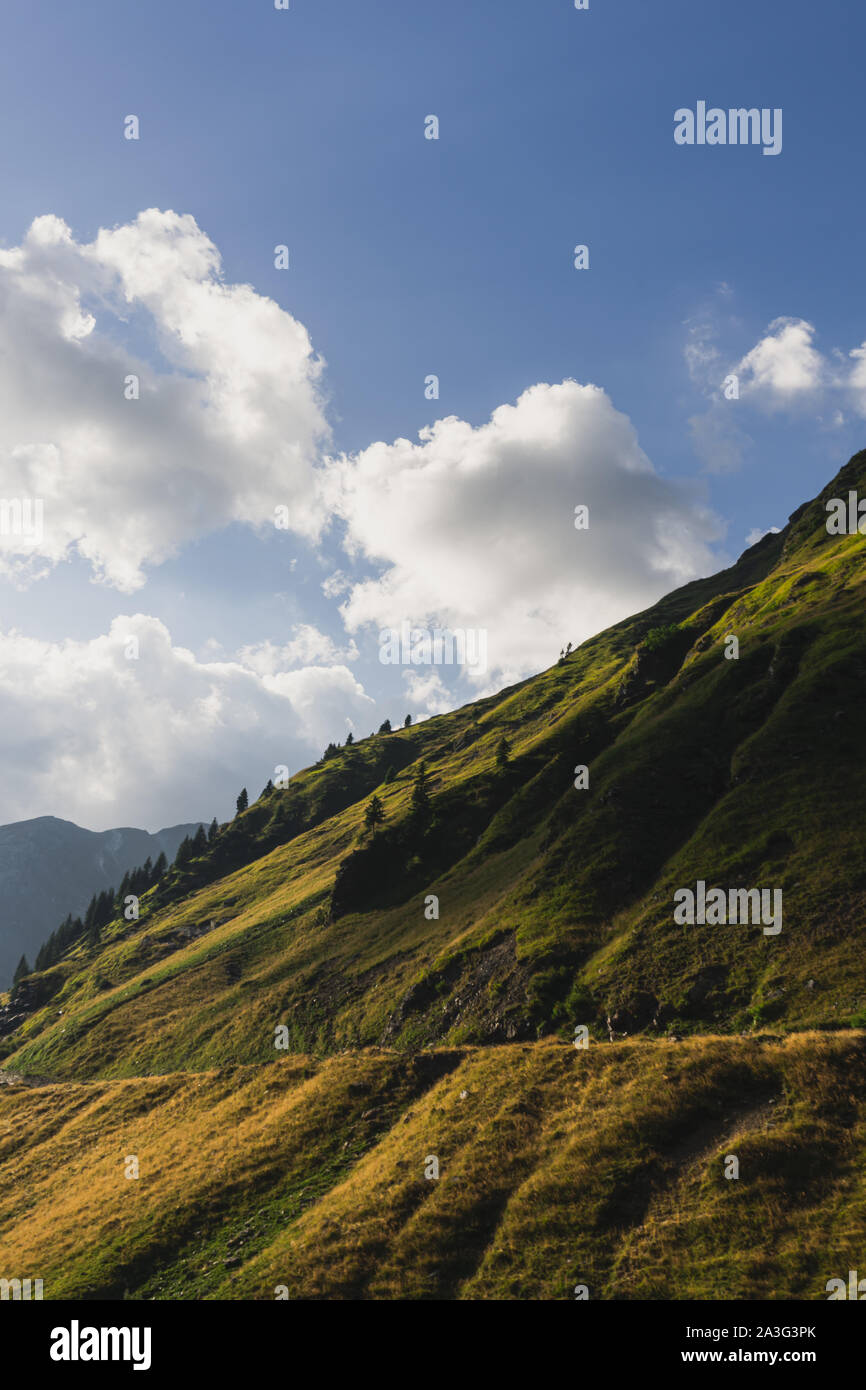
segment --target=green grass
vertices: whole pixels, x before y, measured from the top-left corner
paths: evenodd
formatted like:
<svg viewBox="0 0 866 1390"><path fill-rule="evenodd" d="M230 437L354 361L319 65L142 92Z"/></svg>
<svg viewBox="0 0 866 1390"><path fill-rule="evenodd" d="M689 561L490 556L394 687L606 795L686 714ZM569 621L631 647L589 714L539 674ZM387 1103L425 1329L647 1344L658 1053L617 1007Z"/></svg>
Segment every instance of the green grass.
<svg viewBox="0 0 866 1390"><path fill-rule="evenodd" d="M866 679L866 540L826 535L824 499L866 487L866 455L860 453L781 533L766 538L724 573L691 584L587 642L538 677L412 728L359 741L252 804L204 857L143 901L140 921L111 923L97 949L83 946L29 984L42 1002L0 1046L8 1070L52 1081L48 1090L0 1087L0 1188L5 1194L3 1263L42 1255L59 1291L113 1290L139 1297L268 1296L271 1280L309 1296L426 1297L436 1285L451 1297L567 1296L568 1281L589 1282L606 1297L694 1296L813 1296L822 1241L838 1241L840 1269L864 1224L848 1138L832 1135L832 1115L860 1115L866 909L866 759L859 725ZM757 926L685 927L673 923L673 894L702 878L709 886L782 888L783 932L768 939ZM135 1140L161 1156L151 1201L117 1184L117 1152ZM464 1072L469 1095L486 1095L482 1109L456 1106L447 1081L411 1079L414 1054ZM756 1184L714 1186L719 1144L742 1138ZM434 1144L465 1166L464 1181L430 1191L416 1167ZM429 771L435 819L426 830L410 821L411 785L421 759ZM575 1099L575 1051L561 1045L581 1023L591 1030L590 1086ZM802 1181L818 1235L794 1227L787 1194ZM384 804L387 829L376 840L363 832L363 810L374 791ZM784 1124L767 1126L765 1108L776 1094L798 1097ZM3 1144L6 1133L42 1152L43 1176ZM352 856L351 891L331 907L339 867ZM830 1099L827 1125L815 1112L807 1077ZM376 1105L349 1105L350 1087L370 1083ZM762 1219L779 1223L772 1260L761 1237ZM744 1234L725 1246L732 1201ZM508 738L509 767L496 770L496 747ZM589 789L574 788L576 765L589 766ZM287 1029L290 1055L273 1047L276 1028ZM583 1195L577 1216L566 1208L575 1182ZM739 638L739 660L724 657L729 634ZM671 1266L686 1283L662 1293ZM93 1240L80 1233L92 1199ZM755 1042L764 1029L788 1043ZM276 1144L284 1120L295 1138Z"/></svg>

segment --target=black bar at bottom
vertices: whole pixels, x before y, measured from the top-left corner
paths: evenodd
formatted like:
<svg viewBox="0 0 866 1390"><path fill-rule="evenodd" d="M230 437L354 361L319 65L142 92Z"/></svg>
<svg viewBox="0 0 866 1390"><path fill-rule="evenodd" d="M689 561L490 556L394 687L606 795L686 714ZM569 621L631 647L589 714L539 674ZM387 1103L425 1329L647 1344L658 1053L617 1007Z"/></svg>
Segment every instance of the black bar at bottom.
<svg viewBox="0 0 866 1390"><path fill-rule="evenodd" d="M280 1367L293 1382L310 1378L310 1356L324 1374L334 1375L335 1365L379 1371L389 1379L408 1380L470 1374L468 1357L492 1371L499 1359L521 1353L522 1372L512 1361L505 1373L525 1379L527 1360L546 1376L554 1351L566 1357L575 1377L602 1359L607 1380L629 1371L666 1376L673 1368L700 1375L707 1368L808 1369L825 1379L860 1360L866 1313L839 1303L856 1300L809 1302L664 1302L484 1303L262 1302L0 1302L0 1343L8 1385L10 1370L39 1373L58 1383L91 1381L102 1374L164 1377L166 1373L213 1373L221 1383L233 1375L270 1379Z"/></svg>

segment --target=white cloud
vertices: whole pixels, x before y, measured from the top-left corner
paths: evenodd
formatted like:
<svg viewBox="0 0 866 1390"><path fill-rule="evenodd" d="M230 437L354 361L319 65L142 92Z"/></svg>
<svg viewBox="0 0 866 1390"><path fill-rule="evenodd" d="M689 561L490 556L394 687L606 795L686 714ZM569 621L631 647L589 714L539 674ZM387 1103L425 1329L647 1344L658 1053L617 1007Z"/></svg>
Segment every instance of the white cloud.
<svg viewBox="0 0 866 1390"><path fill-rule="evenodd" d="M747 535L746 542L747 548L756 544L765 536L769 534L778 534L780 528L773 526L764 529L758 528L752 528Z"/></svg>
<svg viewBox="0 0 866 1390"><path fill-rule="evenodd" d="M741 358L722 353L718 347L720 316L708 312L695 321L689 321L684 354L690 378L711 404L706 413L689 418L693 449L707 473L731 473L740 467L746 450L753 442L741 427L744 410L751 406L772 414L784 413L797 421L808 414L821 430L836 431L847 424L846 409L866 417L866 343L847 353L835 347L825 356L814 345L816 330L813 324L796 317L779 317L772 322L757 343ZM728 318L724 323L726 340L739 327L737 320Z"/></svg>
<svg viewBox="0 0 866 1390"><path fill-rule="evenodd" d="M866 342L847 352L835 347L825 356L814 346L815 326L803 319L780 316L769 325L765 335L737 362L723 367L721 354L713 344L720 334L714 324L705 320L690 328L684 352L690 377L714 403L709 413L690 419L695 450L709 472L729 472L738 465L745 444L751 443L732 420L739 407L724 399L723 387L732 373L738 380L739 401L773 413L786 412L797 418L807 410L822 429L835 431L847 424L846 409L866 417Z"/></svg>
<svg viewBox="0 0 866 1390"><path fill-rule="evenodd" d="M314 666L292 671L259 672L240 661L198 661L190 651L173 645L169 631L155 618L139 614L115 619L108 632L89 641L43 642L12 631L0 635L0 728L8 731L3 750L4 775L0 787L0 822L53 813L97 830L124 823L154 829L166 823L229 815L242 784L255 796L279 763L295 768L309 764L329 741L344 734L347 718L369 721L374 704L346 666ZM138 639L139 659L126 659L128 638Z"/></svg>
<svg viewBox="0 0 866 1390"><path fill-rule="evenodd" d="M143 584L145 567L157 564L197 537L235 522L273 526L275 507L287 505L291 527L307 537L317 536L323 517L315 463L328 434L320 391L321 361L314 356L307 330L282 308L247 285L227 285L221 280L219 253L191 216L149 209L125 226L100 231L92 243L78 243L63 220L51 215L36 218L19 248L0 251L0 491L5 498L41 498L45 510L42 540L0 534L0 570L26 583L75 552L88 559L95 576L127 592ZM125 399L124 380L133 373L140 378L140 400ZM145 345L158 346L156 367L145 358Z"/></svg>
<svg viewBox="0 0 866 1390"><path fill-rule="evenodd" d="M406 685L406 697L410 703L421 708L426 716L430 716L447 712L453 708L455 701L444 684L438 671L428 668L422 671L405 670L403 674Z"/></svg>
<svg viewBox="0 0 866 1390"><path fill-rule="evenodd" d="M576 642L649 603L675 586L718 567L709 544L720 536L719 522L682 486L658 476L639 446L633 426L599 387L569 382L533 385L514 405L503 405L478 429L452 416L421 432L419 445L404 439L372 445L356 456L339 461L344 491L337 504L347 524L346 543L349 553L385 566L381 576L355 584L341 610L349 631L368 625L399 628L402 622L487 630L489 676L500 684L549 665L566 640ZM575 530L573 513L578 503L590 506L589 530Z"/></svg>
<svg viewBox="0 0 866 1390"><path fill-rule="evenodd" d="M735 370L742 379L741 388L744 393L760 396L762 403L772 410L791 405L802 398L815 396L827 382L828 369L826 361L813 345L815 330L812 324L800 319L778 317L769 327L767 334L743 358Z"/></svg>
<svg viewBox="0 0 866 1390"><path fill-rule="evenodd" d="M329 576L321 583L321 588L326 597L331 598L337 597L348 591L352 585L351 579L341 570L337 570Z"/></svg>
<svg viewBox="0 0 866 1390"><path fill-rule="evenodd" d="M360 654L353 639L344 647L338 646L329 636L310 624L296 624L293 638L282 646L274 644L269 640L243 647L238 654L238 659L246 666L263 675L270 675L292 667L325 663L329 665L339 662L356 660Z"/></svg>

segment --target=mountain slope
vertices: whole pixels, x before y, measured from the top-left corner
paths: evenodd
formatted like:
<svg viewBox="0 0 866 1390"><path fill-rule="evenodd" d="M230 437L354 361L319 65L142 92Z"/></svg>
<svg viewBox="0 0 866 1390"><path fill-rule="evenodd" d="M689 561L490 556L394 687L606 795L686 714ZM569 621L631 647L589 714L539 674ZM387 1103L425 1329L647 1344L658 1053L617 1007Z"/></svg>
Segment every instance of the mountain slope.
<svg viewBox="0 0 866 1390"><path fill-rule="evenodd" d="M74 917L84 912L91 897L98 891L118 886L125 872L164 852L170 863L185 835L195 833L198 824L170 826L153 834L127 826L96 833L50 815L0 826L0 899L3 905L0 920L0 989L8 989L22 953L32 962L40 945L70 912Z"/></svg>
<svg viewBox="0 0 866 1390"><path fill-rule="evenodd" d="M219 833L204 856L172 872L142 900L140 921L111 923L97 946L80 941L65 960L16 986L0 1050L10 1083L0 1088L0 1266L25 1277L37 1258L53 1296L213 1297L510 1298L570 1298L577 1283L601 1298L826 1298L826 1281L857 1267L866 1230L861 1154L866 1136L866 876L864 747L857 734L866 666L866 538L827 534L825 501L866 489L866 454L857 454L820 495L723 573L687 586L599 635L540 676L417 727L360 741L267 793ZM782 891L781 925L683 925L674 920L675 895L704 881L709 888ZM364 810L374 792L385 807L385 825L366 832ZM741 1165L737 1182L723 1172L731 1155ZM129 1157L140 1160L139 1179L124 1176Z"/></svg>
<svg viewBox="0 0 866 1390"><path fill-rule="evenodd" d="M866 674L863 536L828 536L823 501L859 484L866 494L866 457L858 454L821 496L721 575L689 585L583 645L564 662L508 691L408 730L362 741L262 799L221 834L215 861L193 863L174 901L145 900L138 924L117 923L95 959L81 948L40 986L52 999L11 1042L15 1067L58 1075L105 1075L264 1060L273 1054L275 1025L286 1024L294 1049L500 1041L585 1023L602 1038L609 1018L615 1033L736 1030L773 1019L778 1027L830 1026L865 1015L866 991L861 963L866 885L863 752L854 723ZM781 888L784 905L782 932L768 937L759 926L682 927L673 922L674 892L701 879L711 886ZM411 785L421 759L429 770L436 821L428 830L411 827ZM387 810L385 830L364 836L362 810L374 790ZM509 766L498 773L493 756L503 735L512 746ZM575 790L573 769L588 765L590 788ZM739 660L724 659L727 634L739 639ZM439 919L424 914L429 894L439 897ZM384 782L386 762L400 769Z"/></svg>
<svg viewBox="0 0 866 1390"><path fill-rule="evenodd" d="M573 1299L576 1285L586 1285L590 1298L827 1298L827 1281L862 1266L866 1189L861 1158L866 1137L866 1048L860 1034L798 1036L785 1042L708 1038L653 1043L593 1044L584 1052L552 1041L406 1055L369 1050L318 1060L294 1056L266 1066L40 1087L0 1086L0 1258L5 1275L45 1279L44 1298L356 1298ZM725 1176L730 1155L740 1162L737 1180Z"/></svg>

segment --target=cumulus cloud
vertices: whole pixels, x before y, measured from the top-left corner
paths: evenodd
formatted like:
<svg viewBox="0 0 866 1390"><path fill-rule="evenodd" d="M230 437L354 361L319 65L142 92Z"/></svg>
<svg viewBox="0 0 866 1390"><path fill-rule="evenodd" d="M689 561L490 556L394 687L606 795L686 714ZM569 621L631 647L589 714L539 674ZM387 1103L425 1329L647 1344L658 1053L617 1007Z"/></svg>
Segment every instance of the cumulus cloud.
<svg viewBox="0 0 866 1390"><path fill-rule="evenodd" d="M0 822L50 813L99 829L126 823L153 829L170 822L229 815L242 784L255 796L278 765L304 766L354 721L369 720L374 704L345 664L263 672L239 661L201 661L186 649L174 645L165 624L152 617L139 614L115 619L109 631L89 641L43 642L13 631L0 634L0 728L16 731L14 739L4 739Z"/></svg>
<svg viewBox="0 0 866 1390"><path fill-rule="evenodd" d="M343 489L335 504L345 520L348 551L380 566L380 575L354 584L341 609L349 632L369 625L399 628L402 622L487 631L488 673L499 684L547 666L567 640L576 642L649 603L671 588L718 566L709 544L721 535L719 523L686 487L659 476L639 446L633 426L598 386L567 382L532 386L514 405L501 405L480 428L451 416L422 431L418 445L405 439L377 444L337 463ZM589 530L575 530L575 506L589 506ZM466 670L477 683L483 673Z"/></svg>
<svg viewBox="0 0 866 1390"><path fill-rule="evenodd" d="M405 670L403 674L406 685L406 697L409 702L420 709L424 715L430 716L446 712L453 708L454 701L436 669L426 668L423 672L418 670Z"/></svg>
<svg viewBox="0 0 866 1390"><path fill-rule="evenodd" d="M846 425L848 411L866 417L866 342L846 353L836 347L825 355L815 346L816 326L798 317L777 317L751 349L741 356L719 349L721 317L706 310L697 320L688 321L684 355L690 379L710 404L705 413L690 417L689 423L694 451L707 473L731 473L740 467L752 440L742 427L743 413L750 406L772 415L785 414L797 421L808 415L821 430L838 430ZM739 325L737 319L724 319L726 340Z"/></svg>
<svg viewBox="0 0 866 1390"><path fill-rule="evenodd" d="M4 499L39 499L42 526L6 525L0 535L0 571L26 583L76 552L90 563L95 577L130 593L143 584L146 570L176 552L184 543L234 522L274 525L275 507L286 507L290 527L309 538L318 535L323 517L315 465L329 437L321 393L321 366L303 324L248 285L223 283L218 251L191 216L150 209L125 226L100 230L92 243L78 242L61 218L45 215L34 220L20 247L0 251L0 474ZM140 399L127 399L129 376L139 377Z"/></svg>
<svg viewBox="0 0 866 1390"><path fill-rule="evenodd" d="M340 607L347 632L336 637L300 622L288 642L258 641L227 658L216 642L199 657L174 644L161 621L139 614L86 641L47 643L12 632L1 637L0 716L17 737L6 745L3 818L55 812L90 824L151 824L226 812L254 768L305 764L330 741L376 720L374 704L348 666L359 656L353 633L408 623L482 632L486 641L486 669L464 669L475 690L491 690L549 664L565 641L577 642L719 563L711 548L722 528L693 491L655 473L630 424L598 386L536 384L477 428L452 416L422 431L419 441L376 442L355 455L331 459L321 370L304 325L249 285L225 283L217 248L191 216L151 209L87 242L54 215L35 219L19 247L0 251L0 498L39 501L39 518L0 515L0 574L24 584L76 555L88 562L94 578L129 593L143 585L148 571L195 540L231 525L273 526L275 507L286 507L291 529L315 542L334 517L349 563L325 577L321 590ZM403 692L419 713L434 714L456 703L452 669L406 671ZM716 349L696 343L694 353L715 371ZM589 507L589 530L574 528L577 505ZM125 637L139 638L139 660L124 657ZM129 377L138 378L139 399L127 399Z"/></svg>
<svg viewBox="0 0 866 1390"><path fill-rule="evenodd" d="M737 383L738 400L772 413L786 412L798 416L808 410L823 428L837 430L847 424L846 410L866 417L866 342L847 352L837 347L824 354L815 346L816 326L795 316L774 319L758 342L743 357L725 364L714 340L719 336L715 326L702 321L698 328L691 328L683 351L690 376L712 402L710 413L690 420L695 448L710 472L726 472L735 466L743 444L750 442L732 421L728 401L723 399L723 389L733 373Z"/></svg>
<svg viewBox="0 0 866 1390"><path fill-rule="evenodd" d="M779 318L770 324L767 334L743 358L735 370L742 379L742 390L760 394L763 402L771 409L789 406L796 400L815 395L827 381L826 361L813 345L814 326L802 319Z"/></svg>
<svg viewBox="0 0 866 1390"><path fill-rule="evenodd" d="M281 645L273 643L269 640L241 648L238 655L243 664L264 675L271 675L288 668L323 663L330 665L339 662L356 660L360 654L354 640L341 647L329 636L310 624L295 625L293 637L289 642Z"/></svg>

